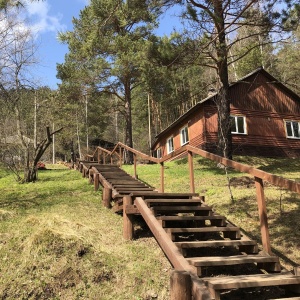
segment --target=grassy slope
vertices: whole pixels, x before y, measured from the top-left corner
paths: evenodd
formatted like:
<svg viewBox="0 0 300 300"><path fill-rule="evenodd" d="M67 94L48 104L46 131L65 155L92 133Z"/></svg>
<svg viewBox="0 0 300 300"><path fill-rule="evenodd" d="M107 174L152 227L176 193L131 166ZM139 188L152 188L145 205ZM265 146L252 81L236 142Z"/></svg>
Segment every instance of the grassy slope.
<svg viewBox="0 0 300 300"><path fill-rule="evenodd" d="M101 206L101 192L96 192L78 172L70 170L47 170L39 174L39 182L21 185L14 182L13 177L0 170L0 298L5 299L152 299L168 299L169 275L170 266L153 238L144 237L134 241L127 242L122 239L122 218ZM235 203L231 205L223 170L216 168L214 163L196 157L194 160L196 191L205 196L207 203L213 205L218 212L225 215L259 241L259 227L254 186L245 174L230 172L233 183L243 184L233 188ZM300 236L299 231L300 218L299 213L300 197L267 185L266 190L272 245L284 259L284 264L291 269L288 259L299 263ZM300 162L295 160L274 160L239 158L242 162L253 164L264 170L293 179L300 179ZM179 161L166 164L165 175L166 191L179 192L189 192L188 168L185 159ZM139 178L159 188L159 165L138 165ZM281 196L283 203L283 213L280 214L279 200ZM123 166L129 173L133 172L133 166Z"/></svg>
<svg viewBox="0 0 300 300"><path fill-rule="evenodd" d="M2 171L0 177L0 299L7 299L146 299L153 295L158 295L160 299L168 299L168 289L170 265L157 246L153 238L143 238L136 241L127 242L122 239L122 218L103 207L100 202L101 196L99 192L94 192L92 186L87 185L87 180L82 178L79 172L68 170L47 170L39 173L39 182L21 185L14 182L13 177Z"/></svg>

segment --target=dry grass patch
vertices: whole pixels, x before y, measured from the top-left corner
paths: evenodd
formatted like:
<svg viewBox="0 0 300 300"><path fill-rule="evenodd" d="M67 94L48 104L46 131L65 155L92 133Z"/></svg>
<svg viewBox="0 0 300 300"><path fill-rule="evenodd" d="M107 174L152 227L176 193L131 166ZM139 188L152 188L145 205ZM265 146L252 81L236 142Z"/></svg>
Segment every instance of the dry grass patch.
<svg viewBox="0 0 300 300"><path fill-rule="evenodd" d="M20 185L13 182L12 177L9 186L0 179L0 186L3 192L0 196L0 209L11 214L0 220L0 299L7 299L108 299L158 299L162 300L169 299L169 264L159 248L153 238L145 238L134 241L124 241L122 235L122 218L101 205L101 192L94 192L87 180L83 178L79 172L63 169L65 170L48 170L39 173L40 181L33 184ZM3 178L7 183L9 178Z"/></svg>

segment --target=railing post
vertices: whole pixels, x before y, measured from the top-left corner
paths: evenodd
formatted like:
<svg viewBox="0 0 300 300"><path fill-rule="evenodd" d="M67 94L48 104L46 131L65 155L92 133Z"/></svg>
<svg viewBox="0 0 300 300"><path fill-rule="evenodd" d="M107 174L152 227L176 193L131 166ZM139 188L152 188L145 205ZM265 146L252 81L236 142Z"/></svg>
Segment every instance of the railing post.
<svg viewBox="0 0 300 300"><path fill-rule="evenodd" d="M106 162L106 154L103 150L103 163L105 166Z"/></svg>
<svg viewBox="0 0 300 300"><path fill-rule="evenodd" d="M162 163L164 162L160 163L161 167L160 182L160 192L162 192L163 194L164 190L164 163Z"/></svg>
<svg viewBox="0 0 300 300"><path fill-rule="evenodd" d="M137 165L136 154L133 154L134 162L134 178L137 179L138 178L137 173Z"/></svg>
<svg viewBox="0 0 300 300"><path fill-rule="evenodd" d="M272 255L271 247L270 242L268 224L267 211L266 207L265 198L264 192L263 181L262 179L258 177L254 177L255 178L256 194L257 196L258 210L260 222L261 235L262 241L263 250L267 253L271 255Z"/></svg>
<svg viewBox="0 0 300 300"><path fill-rule="evenodd" d="M122 149L119 145L119 155L120 163L119 164L121 169L122 165Z"/></svg>
<svg viewBox="0 0 300 300"><path fill-rule="evenodd" d="M132 197L127 195L123 197L123 236L125 240L132 240L133 238L133 216L132 214L128 214L126 213L126 209L128 205L132 205L133 203Z"/></svg>
<svg viewBox="0 0 300 300"><path fill-rule="evenodd" d="M190 185L190 189L191 193L195 193L194 175L193 160L193 153L190 151L188 151L188 159L189 169Z"/></svg>
<svg viewBox="0 0 300 300"><path fill-rule="evenodd" d="M98 149L97 154L98 165L99 163L100 165L100 149Z"/></svg>
<svg viewBox="0 0 300 300"><path fill-rule="evenodd" d="M110 202L112 198L112 189L106 185L103 186L102 196L103 204L106 208L110 208L111 207Z"/></svg>
<svg viewBox="0 0 300 300"><path fill-rule="evenodd" d="M98 191L99 187L99 173L94 173L94 190L97 191Z"/></svg>
<svg viewBox="0 0 300 300"><path fill-rule="evenodd" d="M171 274L170 281L170 299L173 300L191 300L192 298L192 283L190 274L188 272L176 270L173 270Z"/></svg>
<svg viewBox="0 0 300 300"><path fill-rule="evenodd" d="M114 156L110 155L110 160L112 166L113 163L113 157Z"/></svg>

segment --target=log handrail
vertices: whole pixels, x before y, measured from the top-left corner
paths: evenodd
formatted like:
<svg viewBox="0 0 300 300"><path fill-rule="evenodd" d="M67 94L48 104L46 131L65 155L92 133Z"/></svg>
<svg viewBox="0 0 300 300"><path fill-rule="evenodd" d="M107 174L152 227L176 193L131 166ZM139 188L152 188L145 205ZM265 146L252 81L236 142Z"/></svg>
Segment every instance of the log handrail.
<svg viewBox="0 0 300 300"><path fill-rule="evenodd" d="M150 156L137 150L130 147L120 142L118 142L113 150L111 151L101 147L97 147L95 151L92 155L86 155L89 157L94 157L97 151L101 150L111 155L115 154L119 156L117 149L120 147L125 149L143 158L153 162L163 164L163 163L175 158L181 154L190 152L211 160L244 173L250 174L253 176L261 179L279 187L287 189L293 192L300 193L300 183L295 181L278 176L258 169L251 166L234 161L217 155L195 147L188 145L186 145L159 159Z"/></svg>
<svg viewBox="0 0 300 300"><path fill-rule="evenodd" d="M122 155L117 153L117 150L125 149L136 155L155 163L159 163L161 165L160 178L160 191L164 193L164 163L184 154L188 155L190 182L190 191L195 192L193 164L193 153L221 164L226 167L232 168L241 172L247 173L253 176L255 180L256 194L259 215L263 250L271 255L272 255L269 236L267 212L264 192L263 181L266 181L274 185L288 190L300 194L300 183L292 180L287 179L258 169L245 164L240 163L217 155L203 150L189 145L185 145L169 154L159 159L150 156L132 148L120 142L118 142L113 150L111 151L98 146L93 155L95 155L96 151L103 151L110 155L117 154L120 160L120 167L122 164ZM135 177L137 176L136 171L136 159L134 159L134 167Z"/></svg>
<svg viewBox="0 0 300 300"><path fill-rule="evenodd" d="M232 168L242 172L250 174L265 181L267 181L272 184L289 190L300 194L300 184L295 181L283 178L283 177L272 174L255 168L248 165L237 162L214 154L201 149L197 148L187 145L186 147L188 151L190 151L203 157L215 161L224 165L224 166Z"/></svg>

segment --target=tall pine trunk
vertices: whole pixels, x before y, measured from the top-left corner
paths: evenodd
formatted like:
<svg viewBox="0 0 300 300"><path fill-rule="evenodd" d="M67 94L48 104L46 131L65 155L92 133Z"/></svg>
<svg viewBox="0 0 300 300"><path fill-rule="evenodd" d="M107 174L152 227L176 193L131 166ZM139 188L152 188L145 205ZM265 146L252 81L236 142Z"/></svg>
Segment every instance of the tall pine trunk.
<svg viewBox="0 0 300 300"><path fill-rule="evenodd" d="M216 26L218 36L217 47L217 56L218 60L217 65L218 74L220 81L220 87L217 99L218 119L218 154L224 157L228 158L232 158L232 142L230 118L230 110L229 87L228 69L227 58L227 49L225 29L225 21L224 19L222 1L220 0L216 0L214 3L214 12L218 19Z"/></svg>
<svg viewBox="0 0 300 300"><path fill-rule="evenodd" d="M126 78L124 85L125 89L125 127L126 125L125 134L125 144L133 149L132 125L132 121L131 102L131 91L130 78ZM125 158L124 162L127 164L132 164L133 162L133 153L129 151L125 151Z"/></svg>

